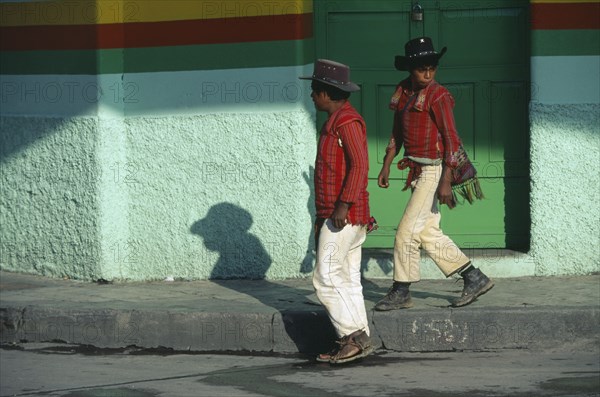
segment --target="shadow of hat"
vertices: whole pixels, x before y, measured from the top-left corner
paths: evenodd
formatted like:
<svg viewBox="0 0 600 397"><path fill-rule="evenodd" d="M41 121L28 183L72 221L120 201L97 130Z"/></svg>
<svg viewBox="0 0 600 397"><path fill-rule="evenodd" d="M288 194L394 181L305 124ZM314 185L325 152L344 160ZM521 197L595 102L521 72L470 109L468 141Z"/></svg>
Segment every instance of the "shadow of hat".
<svg viewBox="0 0 600 397"><path fill-rule="evenodd" d="M408 41L405 45L405 56L397 55L395 58L395 66L397 70L406 71L410 69L410 66L418 62L422 64L430 62L433 63L437 63L447 50L445 46L439 53L435 51L431 38L427 37L419 37Z"/></svg>
<svg viewBox="0 0 600 397"><path fill-rule="evenodd" d="M333 86L345 92L352 92L359 91L360 87L356 84L350 81L350 70L349 66L333 61L324 59L320 59L315 62L313 74L312 76L300 77L300 79L307 80L312 80L321 82L325 84Z"/></svg>
<svg viewBox="0 0 600 397"><path fill-rule="evenodd" d="M190 227L191 233L204 237L224 238L224 236L230 236L234 233L244 233L248 231L252 225L253 221L251 214L248 211L233 204L224 202L215 205L211 207L204 218L197 221Z"/></svg>

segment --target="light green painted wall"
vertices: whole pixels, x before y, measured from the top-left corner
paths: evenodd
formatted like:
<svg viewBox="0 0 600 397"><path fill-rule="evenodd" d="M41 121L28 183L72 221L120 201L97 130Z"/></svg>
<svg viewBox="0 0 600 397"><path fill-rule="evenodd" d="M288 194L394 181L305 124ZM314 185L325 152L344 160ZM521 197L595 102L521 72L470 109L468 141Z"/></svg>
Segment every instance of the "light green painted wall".
<svg viewBox="0 0 600 397"><path fill-rule="evenodd" d="M1 162L0 200L1 250L0 266L2 270L25 272L55 277L66 276L83 279L96 279L102 276L101 262L100 217L99 181L101 169L98 162L97 149L100 127L96 118L0 117Z"/></svg>
<svg viewBox="0 0 600 397"><path fill-rule="evenodd" d="M138 280L173 278L244 277L284 278L305 276L312 268L312 169L316 148L315 110L307 93L309 84L297 78L311 73L312 65L297 67L220 71L179 72L132 75L72 76L2 76L3 94L1 124L1 220L0 239L2 246L0 269L79 279Z"/></svg>
<svg viewBox="0 0 600 397"><path fill-rule="evenodd" d="M535 275L589 274L600 271L600 175L598 171L600 163L600 77L597 72L600 64L600 54L590 55L571 55L533 56L531 64L532 87L530 108L531 164L531 191L530 196L531 218L531 249L529 253L535 264ZM560 34L569 36L568 31L556 31ZM533 35L534 39L547 36Z"/></svg>
<svg viewBox="0 0 600 397"><path fill-rule="evenodd" d="M531 254L536 264L536 275L582 274L600 271L600 175L599 171L600 159L600 104L565 104L567 105L533 103L530 110L531 130L531 181L532 235Z"/></svg>
<svg viewBox="0 0 600 397"><path fill-rule="evenodd" d="M127 119L128 156L125 172L129 198L128 215L130 262L121 276L130 279L162 279L169 276L187 279L199 279L213 277L287 278L301 276L300 267L306 255L310 238L312 205L310 179L310 166L314 161L316 143L315 138L314 117L308 112L300 110L285 112L244 113L219 113L195 116L150 118L140 117Z"/></svg>
<svg viewBox="0 0 600 397"><path fill-rule="evenodd" d="M253 113L220 113L192 116L119 118L113 117L48 118L40 117L2 117L2 183L1 191L2 255L0 266L4 270L82 279L148 280L165 278L200 279L211 277L289 278L303 276L302 265L306 259L305 269L311 269L312 176L316 144L314 113L301 108L296 111Z"/></svg>

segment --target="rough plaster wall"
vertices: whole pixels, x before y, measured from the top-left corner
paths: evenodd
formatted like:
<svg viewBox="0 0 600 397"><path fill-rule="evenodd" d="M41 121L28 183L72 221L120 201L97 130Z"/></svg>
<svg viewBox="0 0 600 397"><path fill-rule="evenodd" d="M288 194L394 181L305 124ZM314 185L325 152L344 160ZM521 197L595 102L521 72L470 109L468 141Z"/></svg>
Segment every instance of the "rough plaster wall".
<svg viewBox="0 0 600 397"><path fill-rule="evenodd" d="M98 165L101 169L98 186L99 214L99 239L101 246L101 259L102 275L104 279L124 278L123 272L127 271L131 253L129 242L128 216L129 202L128 194L130 179L126 148L127 137L124 117L101 117L99 121L99 136L96 154Z"/></svg>
<svg viewBox="0 0 600 397"><path fill-rule="evenodd" d="M582 105L553 105L533 104L530 111L531 127L531 146L532 180L531 200L532 216L532 244L531 253L536 263L536 275L583 274L600 271L599 255L600 223L600 175L598 171L600 162L600 104Z"/></svg>
<svg viewBox="0 0 600 397"><path fill-rule="evenodd" d="M0 233L2 253L0 264L2 270L32 273L55 277L68 276L73 278L94 279L100 274L100 247L98 237L98 206L97 185L99 174L95 159L95 145L97 133L97 120L90 118L1 117L0 122L1 169L0 204Z"/></svg>
<svg viewBox="0 0 600 397"><path fill-rule="evenodd" d="M161 279L169 276L186 279L225 278L262 278L276 279L300 276L303 262L310 261L312 209L311 182L316 146L314 114L301 110L291 112L219 114L154 118L140 117L127 119L128 147L127 174L130 205L128 211L129 232L127 270L116 276L128 279Z"/></svg>

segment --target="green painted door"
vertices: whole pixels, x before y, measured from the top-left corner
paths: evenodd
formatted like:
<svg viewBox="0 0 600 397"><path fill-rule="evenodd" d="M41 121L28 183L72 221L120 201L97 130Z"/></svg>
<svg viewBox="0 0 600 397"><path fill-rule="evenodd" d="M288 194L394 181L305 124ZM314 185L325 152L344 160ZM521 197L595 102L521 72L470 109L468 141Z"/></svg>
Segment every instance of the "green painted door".
<svg viewBox="0 0 600 397"><path fill-rule="evenodd" d="M372 212L380 224L380 229L369 236L365 247L392 248L396 228L410 193L402 190L407 173L392 166L391 185L387 190L377 187L377 178L391 131L393 112L387 107L395 85L408 74L394 69L394 55L404 54L404 42L421 35L431 36L438 51L447 45L448 51L441 61L436 79L452 91L456 100L455 115L458 131L479 174L486 199L471 205L465 204L450 211L445 205L442 210L442 228L463 248L504 248L527 250L529 246L529 125L528 120L529 86L529 1L420 1L423 11L423 21L411 21L412 2L401 0L314 0L316 57L332 59L350 65L352 80L361 86L361 91L352 95L351 101L365 118L368 130L370 163L369 186ZM319 125L324 121L321 115L318 120Z"/></svg>

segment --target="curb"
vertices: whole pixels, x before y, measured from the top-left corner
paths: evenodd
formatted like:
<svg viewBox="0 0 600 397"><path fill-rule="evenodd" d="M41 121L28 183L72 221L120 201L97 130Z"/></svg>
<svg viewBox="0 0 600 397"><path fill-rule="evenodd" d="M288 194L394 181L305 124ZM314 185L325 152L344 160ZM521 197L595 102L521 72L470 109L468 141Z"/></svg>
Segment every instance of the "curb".
<svg viewBox="0 0 600 397"><path fill-rule="evenodd" d="M336 335L324 311L289 311L270 313L233 313L179 312L167 310L69 310L27 306L0 308L0 339L1 343L38 342L60 342L93 346L99 348L123 348L129 346L144 348L165 348L181 351L211 352L220 351L246 351L270 353L311 353L324 351L330 348ZM597 343L599 338L600 312L597 307L574 307L557 310L549 307L489 308L406 310L383 312L369 312L373 344L385 350L419 352L501 349L546 349L568 344Z"/></svg>

